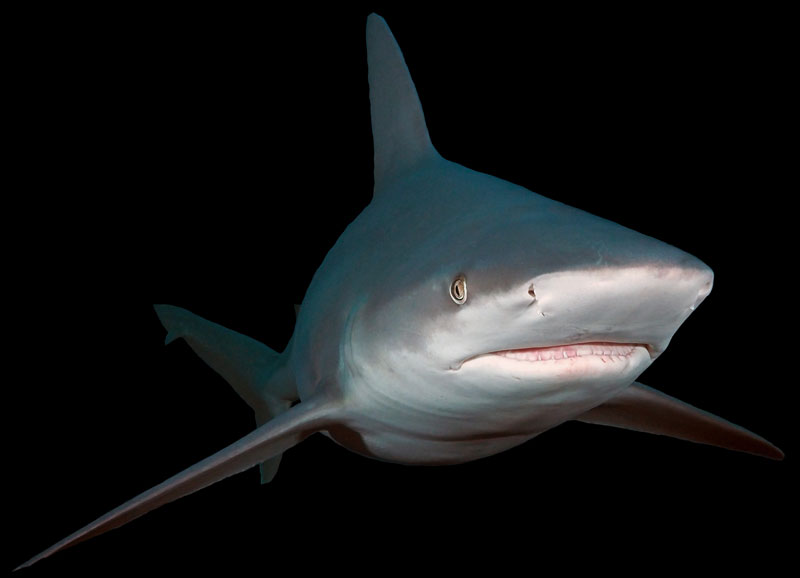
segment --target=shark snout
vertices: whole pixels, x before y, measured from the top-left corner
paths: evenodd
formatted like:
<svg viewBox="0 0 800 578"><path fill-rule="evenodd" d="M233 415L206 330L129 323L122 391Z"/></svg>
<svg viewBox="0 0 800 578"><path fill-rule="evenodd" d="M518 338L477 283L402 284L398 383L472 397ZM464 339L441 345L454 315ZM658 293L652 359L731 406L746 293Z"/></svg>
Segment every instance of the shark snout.
<svg viewBox="0 0 800 578"><path fill-rule="evenodd" d="M710 293L713 283L713 271L699 261L689 264L649 264L568 271L540 275L530 284L536 296L537 325L552 339L565 343L587 341L605 341L646 345L654 358L664 350L677 329Z"/></svg>

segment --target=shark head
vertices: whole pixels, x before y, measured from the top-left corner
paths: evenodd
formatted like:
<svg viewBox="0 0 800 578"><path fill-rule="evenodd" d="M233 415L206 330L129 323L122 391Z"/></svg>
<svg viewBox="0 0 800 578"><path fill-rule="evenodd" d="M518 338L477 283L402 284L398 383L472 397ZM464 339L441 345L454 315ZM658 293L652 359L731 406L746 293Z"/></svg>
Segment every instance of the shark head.
<svg viewBox="0 0 800 578"><path fill-rule="evenodd" d="M545 428L586 411L633 382L667 346L674 333L712 289L713 273L702 261L674 247L601 218L544 197L510 183L436 158L392 183L393 191L378 191L369 211L381 222L404 225L387 228L380 245L381 266L369 268L372 278L362 280L370 289L352 331L353 353L370 359L360 359L354 366L386 369L383 376L371 375L370 382L409 381L401 390L417 397L415 405L437 406L439 399L451 412L460 407L465 411L459 418L479 419L479 413L491 407L491 414L519 411L519 420ZM541 420L531 420L532 412L543 410Z"/></svg>

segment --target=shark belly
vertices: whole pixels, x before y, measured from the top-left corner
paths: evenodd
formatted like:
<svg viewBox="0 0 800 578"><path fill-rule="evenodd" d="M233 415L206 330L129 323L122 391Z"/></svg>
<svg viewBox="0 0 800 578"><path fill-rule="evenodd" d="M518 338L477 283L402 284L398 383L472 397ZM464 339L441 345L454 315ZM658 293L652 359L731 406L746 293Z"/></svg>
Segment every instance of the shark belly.
<svg viewBox="0 0 800 578"><path fill-rule="evenodd" d="M409 465L452 465L464 463L497 454L521 444L538 435L538 433L528 434L506 435L499 437L484 437L478 436L472 439L432 439L420 437L410 432L393 432L381 431L377 429L359 433L356 441L352 435L354 430L343 431L340 429L325 433L338 444L365 457L393 463Z"/></svg>

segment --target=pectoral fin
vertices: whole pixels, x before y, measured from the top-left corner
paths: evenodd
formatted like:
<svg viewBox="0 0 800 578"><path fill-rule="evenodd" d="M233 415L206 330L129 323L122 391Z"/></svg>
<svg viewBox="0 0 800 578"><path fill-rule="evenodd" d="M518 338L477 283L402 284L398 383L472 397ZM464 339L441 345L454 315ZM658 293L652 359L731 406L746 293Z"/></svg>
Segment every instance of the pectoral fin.
<svg viewBox="0 0 800 578"><path fill-rule="evenodd" d="M312 433L330 425L336 405L312 401L301 403L273 419L233 444L123 504L39 554L16 569L24 568L61 550L125 524L156 508L208 486L218 481L279 455Z"/></svg>
<svg viewBox="0 0 800 578"><path fill-rule="evenodd" d="M747 430L724 419L690 405L642 384L635 382L620 394L603 404L578 417L577 421L611 426L667 436L753 454L776 460L783 459L783 452L763 438Z"/></svg>

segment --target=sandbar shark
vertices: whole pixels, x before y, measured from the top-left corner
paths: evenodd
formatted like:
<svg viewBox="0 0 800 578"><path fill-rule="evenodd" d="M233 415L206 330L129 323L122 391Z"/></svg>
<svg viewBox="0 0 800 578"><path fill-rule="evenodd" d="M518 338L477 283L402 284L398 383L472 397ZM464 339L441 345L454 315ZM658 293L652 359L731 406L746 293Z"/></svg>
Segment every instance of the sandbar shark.
<svg viewBox="0 0 800 578"><path fill-rule="evenodd" d="M374 13L367 20L368 71L374 150L374 193L372 201L341 235L317 271L298 310L295 332L282 354L257 341L172 305L154 307L168 333L166 343L182 338L210 367L223 376L254 410L257 429L235 443L116 508L18 567L24 568L60 550L124 524L160 506L259 464L264 484L276 476L282 453L317 431L365 457L403 464L445 465L471 461L507 450L567 421L574 420L665 435L777 459L784 457L780 450L756 434L635 381L661 354L679 327L710 293L714 274L702 261L672 246L609 221L442 158L431 142L418 95L399 48L385 21Z"/></svg>

